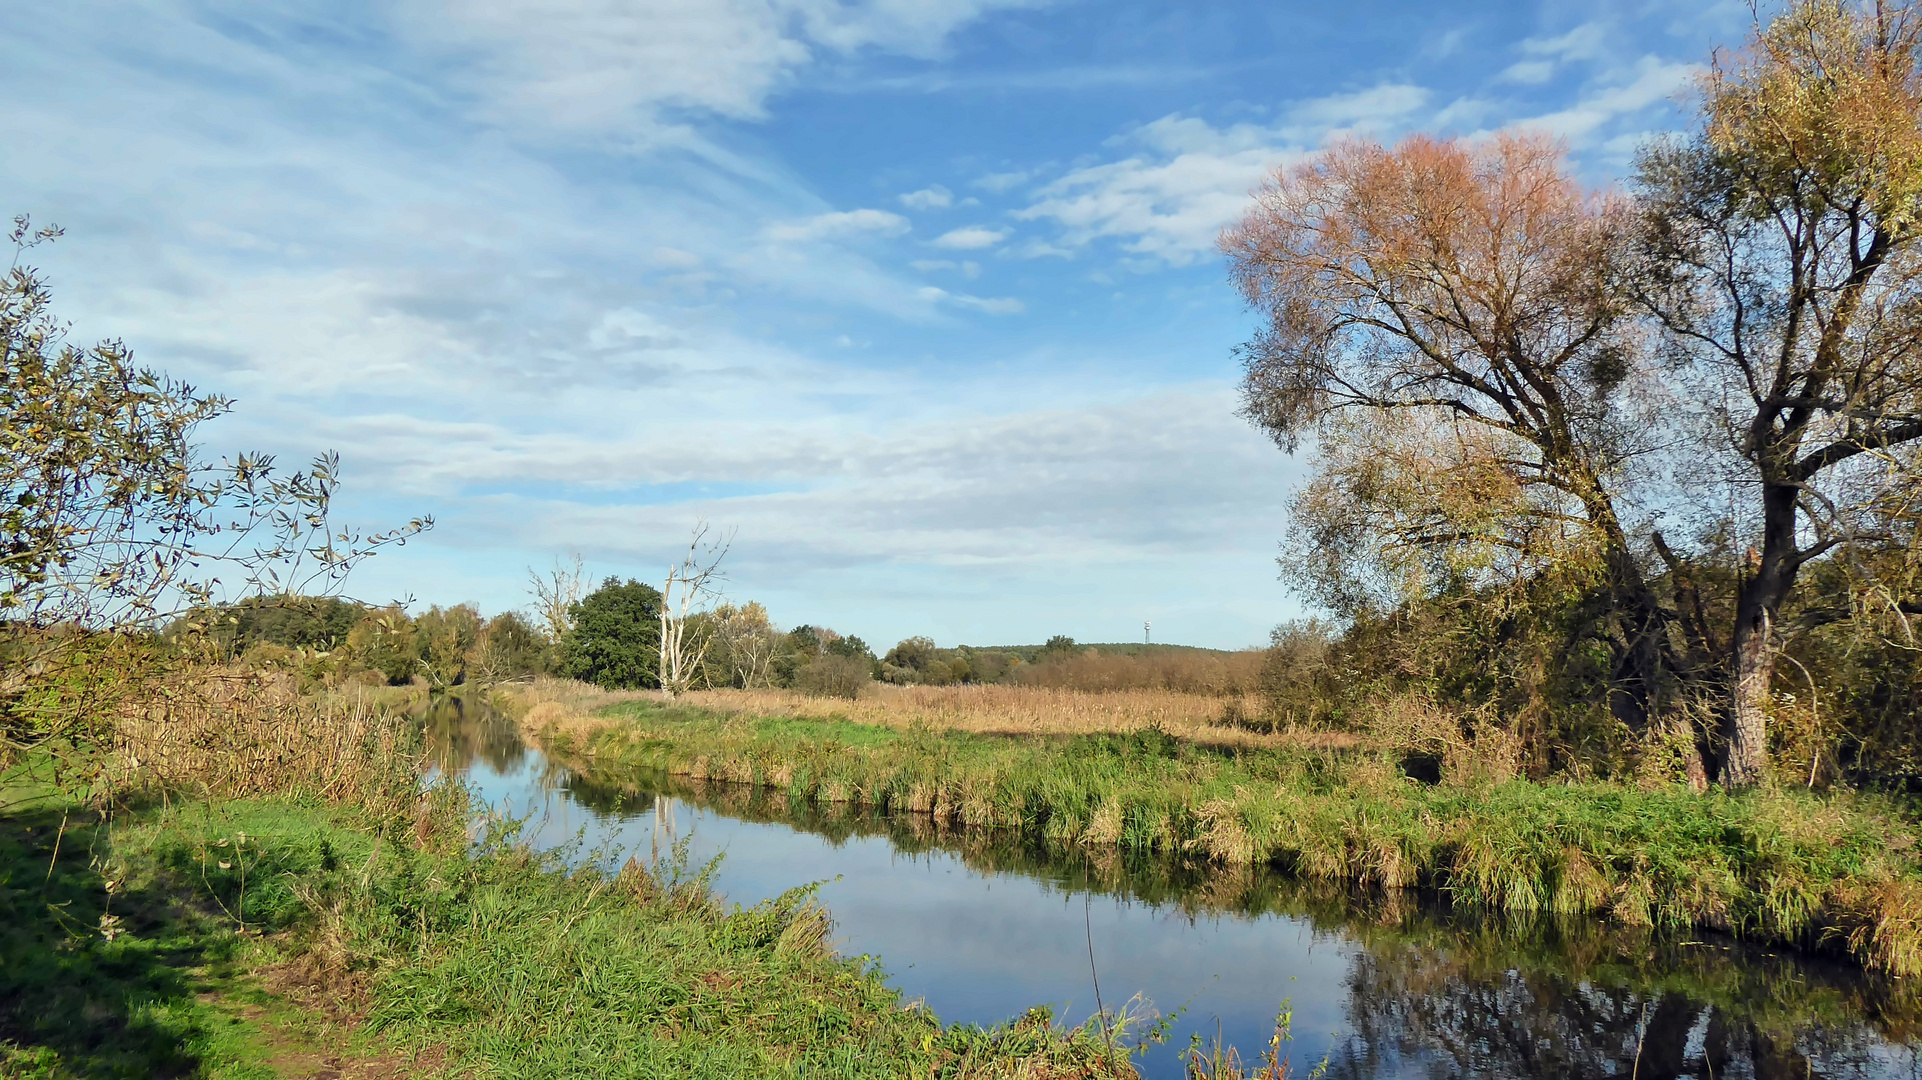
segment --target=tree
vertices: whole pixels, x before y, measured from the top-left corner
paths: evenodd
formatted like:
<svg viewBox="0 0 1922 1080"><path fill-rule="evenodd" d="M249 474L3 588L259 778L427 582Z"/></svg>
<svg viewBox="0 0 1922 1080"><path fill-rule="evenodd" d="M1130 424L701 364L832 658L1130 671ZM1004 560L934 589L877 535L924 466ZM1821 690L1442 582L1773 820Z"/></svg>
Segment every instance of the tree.
<svg viewBox="0 0 1922 1080"><path fill-rule="evenodd" d="M1906 473L1922 429L1922 313L1917 240L1922 201L1922 77L1916 62L1922 19L1911 4L1801 0L1755 34L1749 53L1705 76L1703 126L1693 139L1656 145L1643 155L1638 172L1647 273L1638 298L1666 335L1691 395L1710 404L1712 436L1735 463L1722 478L1754 497L1731 524L1750 539L1726 646L1734 654L1722 781L1738 787L1765 779L1771 684L1782 641L1819 622L1848 617L1847 602L1812 606L1793 627L1781 618L1803 569L1824 556L1862 567L1865 547L1901 540L1875 510ZM1697 636L1719 648L1719 637L1700 627Z"/></svg>
<svg viewBox="0 0 1922 1080"><path fill-rule="evenodd" d="M1498 602L1527 603L1554 579L1567 606L1597 591L1607 600L1577 633L1603 640L1611 655L1609 707L1633 729L1647 725L1675 668L1663 611L1636 558L1619 504L1619 487L1652 445L1635 393L1646 379L1624 288L1626 207L1620 199L1588 194L1566 172L1560 147L1541 137L1505 134L1472 144L1415 136L1390 149L1367 141L1346 141L1270 179L1241 223L1221 237L1232 277L1264 322L1244 349L1243 413L1289 451L1309 434L1321 439L1315 479L1295 502L1298 562L1337 610L1466 588Z"/></svg>
<svg viewBox="0 0 1922 1080"><path fill-rule="evenodd" d="M624 583L609 576L596 591L583 598L570 612L571 628L562 643L560 674L611 689L658 687L661 593L651 586L631 579Z"/></svg>
<svg viewBox="0 0 1922 1080"><path fill-rule="evenodd" d="M829 653L814 659L796 672L795 685L804 692L818 696L838 697L855 700L872 676L871 663L867 660L843 653Z"/></svg>
<svg viewBox="0 0 1922 1080"><path fill-rule="evenodd" d="M973 672L966 660L938 648L934 640L923 635L901 640L882 660L881 671L891 681L943 685L962 680Z"/></svg>
<svg viewBox="0 0 1922 1080"><path fill-rule="evenodd" d="M728 603L719 604L713 611L715 659L723 663L730 684L749 689L766 686L769 681L771 664L778 648L779 638L764 606L755 601L738 606Z"/></svg>
<svg viewBox="0 0 1922 1080"><path fill-rule="evenodd" d="M469 603L446 608L435 606L415 619L415 639L419 669L433 688L442 689L465 682L470 664L475 661L484 623L477 608Z"/></svg>
<svg viewBox="0 0 1922 1080"><path fill-rule="evenodd" d="M917 671L924 669L936 658L937 647L933 639L923 636L915 636L901 641L889 651L883 660L888 664Z"/></svg>
<svg viewBox="0 0 1922 1080"><path fill-rule="evenodd" d="M367 611L348 633L344 647L345 659L362 670L377 672L391 685L406 684L420 669L420 654L416 639L416 625L399 604L393 604L381 609Z"/></svg>
<svg viewBox="0 0 1922 1080"><path fill-rule="evenodd" d="M538 674L546 665L549 642L543 638L541 631L519 613L510 611L499 614L488 621L481 635L475 663L475 675L484 682L502 682Z"/></svg>
<svg viewBox="0 0 1922 1080"><path fill-rule="evenodd" d="M732 542L732 532L709 541L707 523L701 522L693 530L687 552L679 562L669 567L659 606L658 684L672 697L685 693L699 676L711 639L705 635L689 635L690 619L698 607L716 596L715 582L721 577L719 566Z"/></svg>
<svg viewBox="0 0 1922 1080"><path fill-rule="evenodd" d="M196 618L242 598L332 595L361 559L432 527L429 517L381 534L342 530L328 520L339 472L337 457L322 454L306 471L280 473L270 455L245 454L215 463L204 459L194 439L201 425L228 412L230 401L137 365L125 343L109 340L83 348L68 342L43 278L20 260L27 251L62 234L18 217L10 236L16 254L0 285L0 438L5 445L0 457L0 742L8 754L55 743L82 748L110 729L114 716L138 702L181 654L179 644L209 628ZM171 621L173 652L151 649L152 632Z"/></svg>
<svg viewBox="0 0 1922 1080"><path fill-rule="evenodd" d="M575 552L570 565L557 558L552 568L544 575L529 567L527 571L530 589L536 600L535 611L550 639L558 641L564 638L571 627L571 612L581 598L587 581L581 556Z"/></svg>

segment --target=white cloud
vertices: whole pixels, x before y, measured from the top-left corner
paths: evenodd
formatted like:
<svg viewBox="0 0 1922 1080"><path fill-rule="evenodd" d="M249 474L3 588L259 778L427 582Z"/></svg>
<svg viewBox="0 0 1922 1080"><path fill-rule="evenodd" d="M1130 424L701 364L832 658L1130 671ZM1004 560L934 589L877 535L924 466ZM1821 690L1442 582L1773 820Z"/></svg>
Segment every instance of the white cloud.
<svg viewBox="0 0 1922 1080"><path fill-rule="evenodd" d="M1497 81L1526 85L1540 85L1549 81L1563 65L1574 62L1598 60L1607 55L1608 26L1598 21L1590 21L1557 36L1529 38L1520 42L1518 48L1528 59L1520 61L1503 70L1497 77Z"/></svg>
<svg viewBox="0 0 1922 1080"><path fill-rule="evenodd" d="M824 213L801 221L777 223L768 227L765 234L771 239L783 242L801 242L873 234L896 237L910 230L909 222L898 214L874 209L860 209L852 211Z"/></svg>
<svg viewBox="0 0 1922 1080"><path fill-rule="evenodd" d="M1611 72L1611 82L1586 89L1574 104L1564 109L1514 122L1512 126L1538 129L1577 143L1585 140L1613 121L1642 112L1674 96L1691 82L1701 69L1697 64L1669 62L1648 55L1619 72Z"/></svg>
<svg viewBox="0 0 1922 1080"><path fill-rule="evenodd" d="M956 303L993 315L1019 314L1025 311L1025 305L1021 300L1014 298L983 298L960 295L953 298Z"/></svg>
<svg viewBox="0 0 1922 1080"><path fill-rule="evenodd" d="M953 200L952 192L944 186L937 184L920 190L899 196L899 201L909 209L920 210L928 210L949 207Z"/></svg>
<svg viewBox="0 0 1922 1080"><path fill-rule="evenodd" d="M1021 0L563 0L405 0L399 22L418 41L464 63L465 80L504 118L585 131L632 129L658 121L661 110L690 109L738 119L764 118L766 101L822 53L846 55L868 48L914 56L932 56L951 32L991 9L1021 5Z"/></svg>
<svg viewBox="0 0 1922 1080"><path fill-rule="evenodd" d="M1028 181L1032 174L1026 171L1010 171L983 175L972 182L974 186L996 193L1005 192Z"/></svg>
<svg viewBox="0 0 1922 1080"><path fill-rule="evenodd" d="M963 294L952 293L934 286L925 286L920 291L920 295L929 300L942 301L994 315L1018 314L1025 310L1025 304L1017 298L984 298Z"/></svg>
<svg viewBox="0 0 1922 1080"><path fill-rule="evenodd" d="M1424 106L1431 96L1427 88L1409 84L1389 83L1352 93L1326 96L1300 103L1289 110L1289 119L1293 127L1372 131L1398 124Z"/></svg>
<svg viewBox="0 0 1922 1080"><path fill-rule="evenodd" d="M933 240L934 246L958 250L975 250L988 248L999 244L1009 235L1008 230L1000 230L977 226L965 226L948 232Z"/></svg>
<svg viewBox="0 0 1922 1080"><path fill-rule="evenodd" d="M1051 256L1107 236L1122 240L1126 250L1176 264L1188 263L1212 249L1217 234L1244 211L1249 193L1273 168L1294 160L1332 135L1347 132L1387 134L1408 122L1431 98L1426 88L1390 82L1357 92L1326 96L1293 104L1273 126L1245 123L1218 128L1201 119L1173 114L1143 125L1110 142L1139 148L1125 159L1075 169L1039 189L1040 198L1015 216L1025 220L1050 220L1062 227L1061 243L1030 249L1024 254Z"/></svg>
<svg viewBox="0 0 1922 1080"><path fill-rule="evenodd" d="M1503 71L1499 77L1500 81L1511 82L1526 85L1538 85L1546 82L1555 74L1556 66L1553 62L1545 60L1529 60L1515 63Z"/></svg>
<svg viewBox="0 0 1922 1080"><path fill-rule="evenodd" d="M1607 26L1598 20L1579 25L1559 36L1527 38L1519 45L1523 52L1531 55L1552 57L1565 61L1571 61L1595 59L1604 55L1608 31Z"/></svg>
<svg viewBox="0 0 1922 1080"><path fill-rule="evenodd" d="M693 253L667 246L661 246L654 249L653 258L656 263L663 266L680 269L688 269L697 268L703 264L701 258Z"/></svg>
<svg viewBox="0 0 1922 1080"><path fill-rule="evenodd" d="M943 259L939 260L914 260L909 264L915 269L924 273L931 273L941 271L957 271L970 280L978 277L981 271L980 263L969 260L958 261Z"/></svg>

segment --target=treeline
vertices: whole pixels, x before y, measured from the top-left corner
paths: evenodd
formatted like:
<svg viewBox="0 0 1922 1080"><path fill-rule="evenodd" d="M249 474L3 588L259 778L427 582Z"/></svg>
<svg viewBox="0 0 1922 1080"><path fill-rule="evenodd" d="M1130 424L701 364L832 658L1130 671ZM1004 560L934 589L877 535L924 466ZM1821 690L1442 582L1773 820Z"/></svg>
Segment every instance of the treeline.
<svg viewBox="0 0 1922 1080"><path fill-rule="evenodd" d="M268 596L192 612L170 627L169 636L198 635L228 661L296 672L309 683L399 685L420 681L432 687L511 681L542 674L574 678L611 689L652 689L660 687L661 593L649 584L610 577L580 600L547 612L553 622L511 610L487 618L474 605L434 606L411 616L401 605L370 606L338 598ZM759 603L726 603L689 615L685 635L697 667L697 688L790 688L820 695L854 697L869 683L900 685L1008 684L1093 691L1154 689L1203 694L1243 694L1259 688L1265 653L1119 644L1082 645L1060 634L1039 645L941 648L928 637L909 637L879 655L862 638L812 624L781 631Z"/></svg>
<svg viewBox="0 0 1922 1080"><path fill-rule="evenodd" d="M298 672L306 682L331 684L406 685L418 679L433 687L457 686L470 680L501 681L546 672L554 668L557 644L526 616L510 611L487 618L473 605L435 606L412 616L399 604L375 607L340 598L280 595L251 597L234 604L194 609L173 622L163 636L174 641L196 640L213 648L218 658L254 667Z"/></svg>

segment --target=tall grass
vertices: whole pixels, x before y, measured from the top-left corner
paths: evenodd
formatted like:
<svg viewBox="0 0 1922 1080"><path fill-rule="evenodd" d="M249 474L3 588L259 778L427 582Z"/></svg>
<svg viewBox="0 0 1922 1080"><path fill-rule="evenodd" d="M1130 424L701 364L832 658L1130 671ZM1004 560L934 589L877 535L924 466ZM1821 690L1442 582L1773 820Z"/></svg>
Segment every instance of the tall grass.
<svg viewBox="0 0 1922 1080"><path fill-rule="evenodd" d="M282 964L359 1018L361 1030L408 1057L442 1057L458 1075L506 1077L1046 1077L1133 1078L1128 1051L1094 1026L1067 1030L1039 1013L997 1028L946 1026L926 1009L904 1002L869 959L834 956L831 918L805 886L753 907L723 907L709 887L712 867L689 866L683 849L650 865L630 860L618 875L570 869L569 852L535 854L519 843L515 825L493 821L471 846L462 830L435 832L436 839L377 838L310 803L263 798L154 808L123 824L99 851L108 874L136 889L164 879L187 887L196 903L286 950Z"/></svg>
<svg viewBox="0 0 1922 1080"><path fill-rule="evenodd" d="M1447 784L1412 781L1388 755L1296 746L1223 748L1198 745L1152 728L1126 734L1005 737L857 723L847 719L761 718L638 701L609 706L598 720L534 730L559 754L604 765L618 761L694 778L773 786L797 805L843 803L920 814L958 825L1008 829L1062 844L1185 852L1228 865L1270 864L1302 877L1370 889L1426 888L1459 903L1522 917L1605 915L1632 926L1715 927L1753 937L1845 952L1865 965L1901 975L1922 974L1922 868L1918 867L1915 823L1889 803L1869 796L1781 791L1698 795L1675 785L1541 784L1465 771Z"/></svg>
<svg viewBox="0 0 1922 1080"><path fill-rule="evenodd" d="M186 673L116 719L110 752L101 758L99 776L107 790L120 794L192 795L243 798L270 796L313 799L328 803L352 802L374 814L392 816L418 800L422 759L419 731L386 703L351 693L320 698L301 694L290 677L212 667Z"/></svg>
<svg viewBox="0 0 1922 1080"><path fill-rule="evenodd" d="M1218 697L1167 690L1123 690L1108 692L1013 685L973 684L940 686L871 684L856 701L817 697L790 690L703 690L682 695L677 701L715 715L812 720L840 719L901 730L926 729L1000 735L1085 734L1156 729L1208 745L1253 747L1283 745L1353 746L1359 738L1342 732L1258 733L1238 725L1258 707L1254 697ZM614 705L664 700L652 691L606 691L574 680L542 679L529 684L498 688L494 700L533 729L586 731L601 725L595 714Z"/></svg>

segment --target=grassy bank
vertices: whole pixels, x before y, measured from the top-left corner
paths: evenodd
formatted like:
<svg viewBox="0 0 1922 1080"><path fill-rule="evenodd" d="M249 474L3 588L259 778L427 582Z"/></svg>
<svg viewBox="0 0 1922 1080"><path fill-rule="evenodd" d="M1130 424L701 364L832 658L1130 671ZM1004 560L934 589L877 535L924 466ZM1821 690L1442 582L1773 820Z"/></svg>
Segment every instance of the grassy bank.
<svg viewBox="0 0 1922 1080"><path fill-rule="evenodd" d="M446 787L422 794L412 726L362 710L330 715L285 703L284 723L232 728L230 712L207 709L122 747L165 765L163 774L112 763L121 805L104 817L15 770L0 781L0 1075L30 1077L268 1076L729 1077L1133 1077L1127 1053L1096 1028L1063 1029L1039 1013L994 1029L949 1025L899 996L871 960L834 955L831 918L804 888L751 908L729 907L710 891L705 872L672 858L613 874L571 870L563 853L538 855L518 843L513 826L486 822L475 835L464 794ZM237 754L256 763L244 778L230 764Z"/></svg>
<svg viewBox="0 0 1922 1080"><path fill-rule="evenodd" d="M1199 745L1152 729L1106 735L1012 737L812 719L758 718L633 699L603 706L596 717L523 707L523 724L563 755L649 767L688 777L773 786L798 804L844 803L920 813L955 824L1012 829L1063 844L1186 851L1229 865L1272 864L1301 877L1366 888L1428 888L1463 903L1520 915L1602 915L1633 926L1718 928L1752 938L1836 951L1896 976L1922 974L1922 878L1915 823L1890 803L1866 796L1772 791L1697 795L1675 785L1549 784L1468 778L1436 786L1412 780L1387 756L1308 746L1222 747Z"/></svg>

